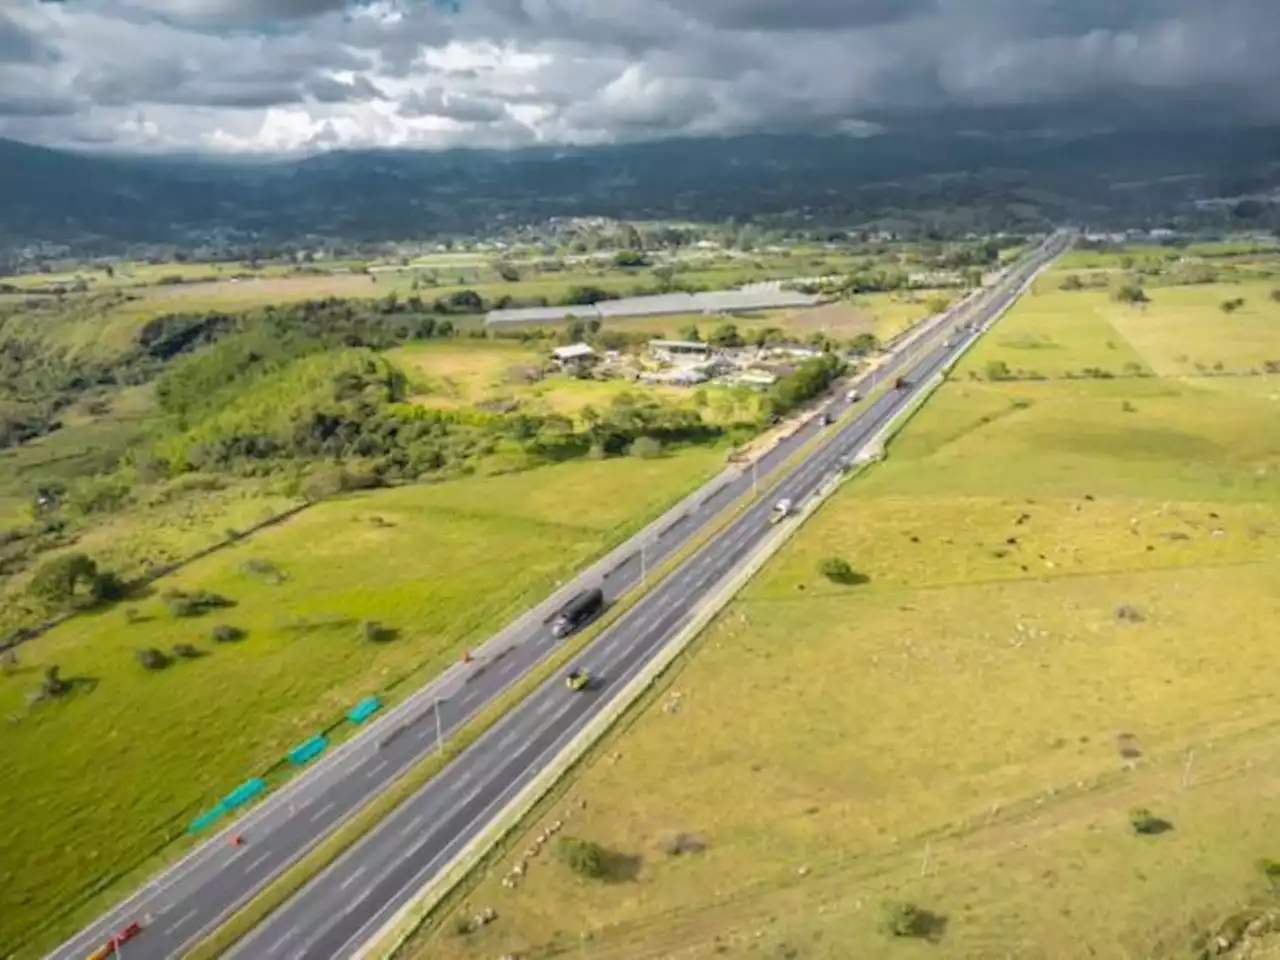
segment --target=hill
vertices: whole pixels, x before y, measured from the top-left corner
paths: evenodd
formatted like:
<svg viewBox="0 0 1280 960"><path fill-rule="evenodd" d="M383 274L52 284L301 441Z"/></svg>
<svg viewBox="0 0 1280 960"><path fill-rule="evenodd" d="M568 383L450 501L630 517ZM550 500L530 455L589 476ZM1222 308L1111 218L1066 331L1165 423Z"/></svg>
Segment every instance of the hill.
<svg viewBox="0 0 1280 960"><path fill-rule="evenodd" d="M1194 200L1272 189L1280 182L1280 128L1136 130L1070 138L960 135L942 128L866 138L762 135L585 148L536 148L505 152L480 150L336 152L298 160L240 163L73 154L0 141L0 246L9 253L37 243L66 244L81 252L108 251L127 243L294 242L311 235L371 242L473 233L559 216L598 215L637 219L780 219L790 223L875 224L948 233L1035 230L1063 220L1135 224L1195 214ZM1275 207L1251 213L1264 228L1277 226Z"/></svg>

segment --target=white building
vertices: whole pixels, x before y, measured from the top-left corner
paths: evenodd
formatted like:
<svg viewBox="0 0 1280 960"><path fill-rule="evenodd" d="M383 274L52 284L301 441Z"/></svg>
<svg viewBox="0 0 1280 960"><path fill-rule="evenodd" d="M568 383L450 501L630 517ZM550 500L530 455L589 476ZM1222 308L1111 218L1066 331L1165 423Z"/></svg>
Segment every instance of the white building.
<svg viewBox="0 0 1280 960"><path fill-rule="evenodd" d="M553 351L553 357L562 369L572 366L581 366L589 364L595 361L596 355L592 347L585 343L578 343L558 348Z"/></svg>

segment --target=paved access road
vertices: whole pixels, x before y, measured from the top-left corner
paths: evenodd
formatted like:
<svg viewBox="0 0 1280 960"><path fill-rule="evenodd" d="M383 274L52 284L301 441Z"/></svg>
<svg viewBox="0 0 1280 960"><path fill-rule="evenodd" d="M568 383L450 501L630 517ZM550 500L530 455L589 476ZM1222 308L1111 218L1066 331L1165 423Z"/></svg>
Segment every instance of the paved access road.
<svg viewBox="0 0 1280 960"><path fill-rule="evenodd" d="M899 409L907 393L894 392L867 406L852 424L833 429L823 446L594 641L582 659L604 682L590 695L570 695L558 677L539 689L347 854L241 943L233 955L254 960L261 957L333 958L347 955L473 836L590 718L688 619L702 595L748 554L767 529L766 514L781 496L802 503L834 469L838 459L855 451ZM572 591L600 583L611 602L638 584L643 572L682 547L730 503L824 428L813 421L758 461L754 470L729 471L487 643L472 664L452 669L377 722L367 733L338 749L227 829L245 835L245 845L232 848L224 835L212 840L49 956L53 960L80 960L123 924L140 919L147 929L123 949L131 960L178 957L268 882L554 650L556 644L545 621ZM995 290L975 300L966 316L980 321L996 315L1049 254L1043 252L1018 266ZM907 376L914 384L926 379L962 346L930 350ZM898 356L858 386L865 392L886 377L900 375L906 356ZM842 399L831 406L837 414L848 407ZM938 329L955 325L945 317Z"/></svg>

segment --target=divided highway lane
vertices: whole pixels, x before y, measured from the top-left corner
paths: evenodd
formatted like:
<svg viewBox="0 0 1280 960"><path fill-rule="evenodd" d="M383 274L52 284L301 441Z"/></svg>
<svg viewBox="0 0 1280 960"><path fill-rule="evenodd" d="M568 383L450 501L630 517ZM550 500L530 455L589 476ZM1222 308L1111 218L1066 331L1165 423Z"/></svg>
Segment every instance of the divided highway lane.
<svg viewBox="0 0 1280 960"><path fill-rule="evenodd" d="M325 960L349 957L434 875L442 869L605 705L692 617L701 598L745 559L769 531L768 515L775 500L787 496L799 503L813 495L844 457L856 452L909 401L913 391L890 393L869 406L854 422L838 429L818 451L663 581L590 645L579 660L599 678L598 686L587 694L570 693L559 676L547 682L334 864L245 939L228 956L248 960ZM907 376L917 389L982 331L977 331L950 348L940 346L926 354ZM1011 290L993 297L982 313L987 320L1014 298L1017 282Z"/></svg>
<svg viewBox="0 0 1280 960"><path fill-rule="evenodd" d="M468 720L556 647L539 609L500 633L497 654L482 657L469 671L453 670L408 698L365 735L345 745L242 818L234 827L246 836L245 846L234 849L221 838L204 846L50 955L50 960L79 960L125 923L142 919L147 931L129 944L129 957L142 960L176 957L397 777ZM630 551L600 578L579 577L577 588L600 582L611 603L641 580L640 545L644 545L644 563L651 568L684 545L722 509L752 486L752 470L745 470L700 498L675 522L657 532L651 528L628 543ZM763 477L823 428L813 421L759 460L754 473ZM904 357L897 357L858 384L864 391L901 370ZM1029 264L1010 276L1011 288L1029 268ZM879 404L858 419L863 423Z"/></svg>

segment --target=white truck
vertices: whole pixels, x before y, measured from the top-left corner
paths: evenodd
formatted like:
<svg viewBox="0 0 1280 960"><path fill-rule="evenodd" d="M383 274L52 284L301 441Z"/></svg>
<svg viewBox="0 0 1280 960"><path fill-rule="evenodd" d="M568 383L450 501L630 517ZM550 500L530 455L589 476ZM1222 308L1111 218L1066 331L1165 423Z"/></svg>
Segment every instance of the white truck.
<svg viewBox="0 0 1280 960"><path fill-rule="evenodd" d="M769 520L771 524L777 524L791 514L793 509L793 503L791 499L787 498L783 498L774 505Z"/></svg>

